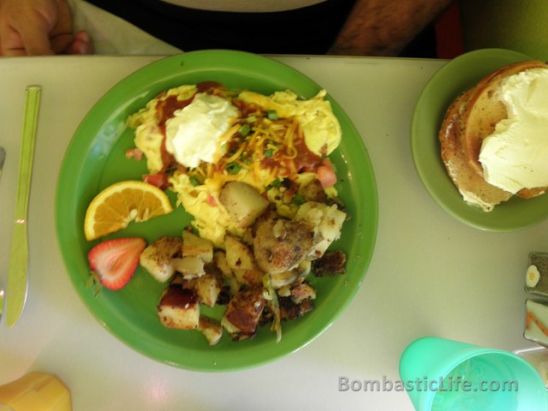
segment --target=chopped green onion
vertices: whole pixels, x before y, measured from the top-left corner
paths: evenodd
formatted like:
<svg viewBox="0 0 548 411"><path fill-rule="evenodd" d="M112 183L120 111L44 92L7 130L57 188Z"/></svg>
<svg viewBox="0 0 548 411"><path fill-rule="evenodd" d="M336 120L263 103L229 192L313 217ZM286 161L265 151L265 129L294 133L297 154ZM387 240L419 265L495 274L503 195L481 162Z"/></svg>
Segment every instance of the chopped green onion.
<svg viewBox="0 0 548 411"><path fill-rule="evenodd" d="M231 162L225 166L225 168L228 173L233 175L238 173L241 169L241 167L238 163L234 162Z"/></svg>
<svg viewBox="0 0 548 411"><path fill-rule="evenodd" d="M251 123L252 123L256 122L257 118L255 115L250 115L252 116L247 117L246 122Z"/></svg>
<svg viewBox="0 0 548 411"><path fill-rule="evenodd" d="M301 194L297 193L293 198L293 200L292 200L295 205L299 206L305 203L305 199Z"/></svg>
<svg viewBox="0 0 548 411"><path fill-rule="evenodd" d="M190 184L191 182L192 186L197 186L202 184L200 180L197 177L193 176L189 176Z"/></svg>
<svg viewBox="0 0 548 411"><path fill-rule="evenodd" d="M264 151L264 157L268 158L272 157L273 153L274 153L273 149L268 149Z"/></svg>
<svg viewBox="0 0 548 411"><path fill-rule="evenodd" d="M279 188L281 186L282 182L280 179L276 179L270 183L268 187L271 188Z"/></svg>
<svg viewBox="0 0 548 411"><path fill-rule="evenodd" d="M250 125L248 124L243 124L239 129L239 134L244 137L245 137L250 133L251 129Z"/></svg>
<svg viewBox="0 0 548 411"><path fill-rule="evenodd" d="M279 118L277 112L273 110L269 110L268 112L267 110L267 118L271 120L277 120Z"/></svg>

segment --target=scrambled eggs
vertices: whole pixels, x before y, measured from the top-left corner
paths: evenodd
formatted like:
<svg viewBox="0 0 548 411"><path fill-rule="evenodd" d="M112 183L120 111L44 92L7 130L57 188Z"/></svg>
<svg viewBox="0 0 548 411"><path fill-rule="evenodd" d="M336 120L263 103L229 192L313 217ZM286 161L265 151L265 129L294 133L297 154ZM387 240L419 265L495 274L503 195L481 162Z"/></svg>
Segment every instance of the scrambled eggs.
<svg viewBox="0 0 548 411"><path fill-rule="evenodd" d="M202 237L210 240L215 244L221 244L227 231L242 236L241 229L233 221L219 200L219 193L224 184L230 181L241 181L253 186L275 204L278 212L282 216L293 217L302 201L301 190L314 180L319 180L327 196L334 197L336 192L333 186L335 175L327 157L340 143L341 129L323 90L310 100L300 100L293 91L279 91L268 97L251 91L234 92L215 82L206 82L195 85L183 85L160 94L128 119L128 125L135 129L135 146L146 155L147 166L151 175L166 177L170 188L178 194L178 201L195 219L193 223ZM324 179L326 171L333 179Z"/></svg>

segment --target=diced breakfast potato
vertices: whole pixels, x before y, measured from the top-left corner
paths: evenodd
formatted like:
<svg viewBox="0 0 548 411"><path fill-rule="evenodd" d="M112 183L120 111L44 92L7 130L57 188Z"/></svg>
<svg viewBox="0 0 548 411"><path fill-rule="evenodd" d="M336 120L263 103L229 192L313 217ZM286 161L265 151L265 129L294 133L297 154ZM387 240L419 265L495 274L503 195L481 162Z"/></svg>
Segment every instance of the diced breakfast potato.
<svg viewBox="0 0 548 411"><path fill-rule="evenodd" d="M229 287L231 294L234 294L239 290L240 286L233 272L230 268L226 259L226 255L224 251L216 251L214 255L214 262L217 267L221 272L222 276Z"/></svg>
<svg viewBox="0 0 548 411"><path fill-rule="evenodd" d="M225 277L230 278L233 276L230 268L227 261L225 252L221 251L216 251L214 254L214 262L215 264L219 269Z"/></svg>
<svg viewBox="0 0 548 411"><path fill-rule="evenodd" d="M140 256L140 264L157 280L161 282L167 281L174 273L174 268L171 262L172 258L180 252L182 243L182 239L178 237L161 237L144 249Z"/></svg>
<svg viewBox="0 0 548 411"><path fill-rule="evenodd" d="M249 270L241 269L235 270L234 272L236 280L239 284L250 285L261 285L263 282L263 278L264 274L259 268L254 268Z"/></svg>
<svg viewBox="0 0 548 411"><path fill-rule="evenodd" d="M232 298L229 303L221 323L226 330L230 333L233 338L244 338L252 336L255 332L265 305L262 287L255 287L246 289L241 291Z"/></svg>
<svg viewBox="0 0 548 411"><path fill-rule="evenodd" d="M247 183L233 181L225 184L220 193L220 201L230 215L240 227L246 227L252 224L259 215L263 213L268 206L268 201L253 187Z"/></svg>
<svg viewBox="0 0 548 411"><path fill-rule="evenodd" d="M198 328L199 324L200 314L198 298L195 292L189 289L184 289L176 285L170 285L167 289L162 297L158 306L158 315L163 325L169 328L186 330Z"/></svg>
<svg viewBox="0 0 548 411"><path fill-rule="evenodd" d="M283 297L279 299L280 311L280 315L282 320L293 320L299 318L303 316L314 308L313 300L310 298L305 299L300 302L300 304L296 304L290 297Z"/></svg>
<svg viewBox="0 0 548 411"><path fill-rule="evenodd" d="M326 202L327 196L319 180L315 179L306 185L301 188L300 193L306 201L314 201L322 203Z"/></svg>
<svg viewBox="0 0 548 411"><path fill-rule="evenodd" d="M184 230L182 236L183 240L182 249L182 253L183 257L198 257L202 259L205 263L210 263L213 259L213 244L209 240L201 238L193 234L189 230Z"/></svg>
<svg viewBox="0 0 548 411"><path fill-rule="evenodd" d="M291 289L291 299L295 304L299 304L303 301L307 299L312 299L312 300L316 298L316 293L314 289L310 285L306 283L301 283Z"/></svg>
<svg viewBox="0 0 548 411"><path fill-rule="evenodd" d="M313 261L313 266L312 270L315 276L319 277L328 276L333 276L340 275L345 273L346 259L346 255L344 252L337 250L333 251L328 251L321 257Z"/></svg>
<svg viewBox="0 0 548 411"><path fill-rule="evenodd" d="M193 281L193 286L198 296L200 302L208 306L213 307L216 303L218 297L221 291L221 283L217 277L211 274L206 274L194 280Z"/></svg>
<svg viewBox="0 0 548 411"><path fill-rule="evenodd" d="M227 263L230 269L235 270L252 270L256 267L252 253L248 246L241 242L233 236L227 235L225 238L225 245L226 257Z"/></svg>
<svg viewBox="0 0 548 411"><path fill-rule="evenodd" d="M175 258L171 260L171 264L176 272L181 273L184 279L190 279L199 277L205 274L204 265L204 261L200 258L195 256L193 257L189 257Z"/></svg>
<svg viewBox="0 0 548 411"><path fill-rule="evenodd" d="M199 329L204 336L207 340L210 346L216 345L220 340L223 333L223 329L219 322L205 316L201 316L199 322Z"/></svg>
<svg viewBox="0 0 548 411"><path fill-rule="evenodd" d="M336 205L328 205L311 201L303 204L299 207L295 220L308 222L314 229L314 246L310 255L317 259L323 255L331 243L340 237L342 226L346 218L346 214L342 211L338 209Z"/></svg>

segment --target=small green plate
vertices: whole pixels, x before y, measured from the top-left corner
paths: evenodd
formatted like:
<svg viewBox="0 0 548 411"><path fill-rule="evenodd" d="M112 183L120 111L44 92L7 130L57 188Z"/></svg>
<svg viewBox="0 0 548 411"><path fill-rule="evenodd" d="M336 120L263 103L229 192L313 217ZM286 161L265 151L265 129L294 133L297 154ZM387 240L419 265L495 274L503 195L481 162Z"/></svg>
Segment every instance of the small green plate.
<svg viewBox="0 0 548 411"><path fill-rule="evenodd" d="M330 325L359 289L372 256L377 230L377 192L372 166L362 139L347 116L336 102L330 99L334 112L343 127L343 141L332 157L339 179L337 188L351 218L344 226L342 236L331 248L344 250L348 255L347 274L334 278L312 279L317 290L316 309L301 319L283 323L283 339L277 344L275 336L267 327L262 327L254 338L243 342L233 342L225 335L218 345L210 347L199 332L168 329L161 325L156 314L156 306L165 285L159 284L140 267L125 289L117 292L102 289L97 295L90 281L86 252L97 242L86 242L83 233L84 215L89 202L100 190L114 182L129 179L140 179L146 172L145 162L126 159L123 153L133 145L134 132L126 127L126 118L162 91L178 85L210 80L218 81L233 89L248 89L268 94L277 90L291 89L303 97L311 98L321 87L302 74L286 65L264 57L236 51L208 50L187 53L163 59L137 71L121 81L102 97L82 121L67 150L61 167L56 196L56 226L59 243L68 273L77 292L90 310L107 329L132 348L152 358L171 365L189 369L215 371L245 368L273 360L303 347ZM128 228L109 237L140 236L151 242L162 235L180 235L191 217L180 206L174 213L137 224L131 224Z"/></svg>
<svg viewBox="0 0 548 411"><path fill-rule="evenodd" d="M434 74L419 97L413 117L411 131L411 147L416 169L426 188L435 201L454 217L471 226L482 230L495 231L509 231L537 223L548 217L548 195L528 200L524 200L516 197L495 207L493 211L487 213L476 207L467 205L448 175L441 159L438 132L446 110L450 104L458 95L474 85L484 76L505 65L520 61L533 59L527 55L504 49L483 49L464 54L449 62Z"/></svg>

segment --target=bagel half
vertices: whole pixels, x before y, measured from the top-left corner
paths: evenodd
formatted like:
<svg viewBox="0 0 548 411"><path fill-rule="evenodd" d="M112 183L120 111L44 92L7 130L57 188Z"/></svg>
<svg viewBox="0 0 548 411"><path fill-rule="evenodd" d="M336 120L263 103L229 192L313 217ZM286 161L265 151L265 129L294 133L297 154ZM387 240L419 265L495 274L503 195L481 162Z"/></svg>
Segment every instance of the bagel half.
<svg viewBox="0 0 548 411"><path fill-rule="evenodd" d="M439 132L439 139L441 146L441 156L450 177L467 203L481 207L485 211L490 211L497 205L511 198L512 194L488 183L484 180L482 166L479 160L480 151L484 139L493 133L498 122L508 117L506 106L500 99L499 91L505 79L520 72L535 68L544 68L548 67L544 62L536 60L529 60L504 66L483 78L473 87L457 97L447 110ZM519 190L517 195L523 198L531 198L542 194L546 191L546 187Z"/></svg>

